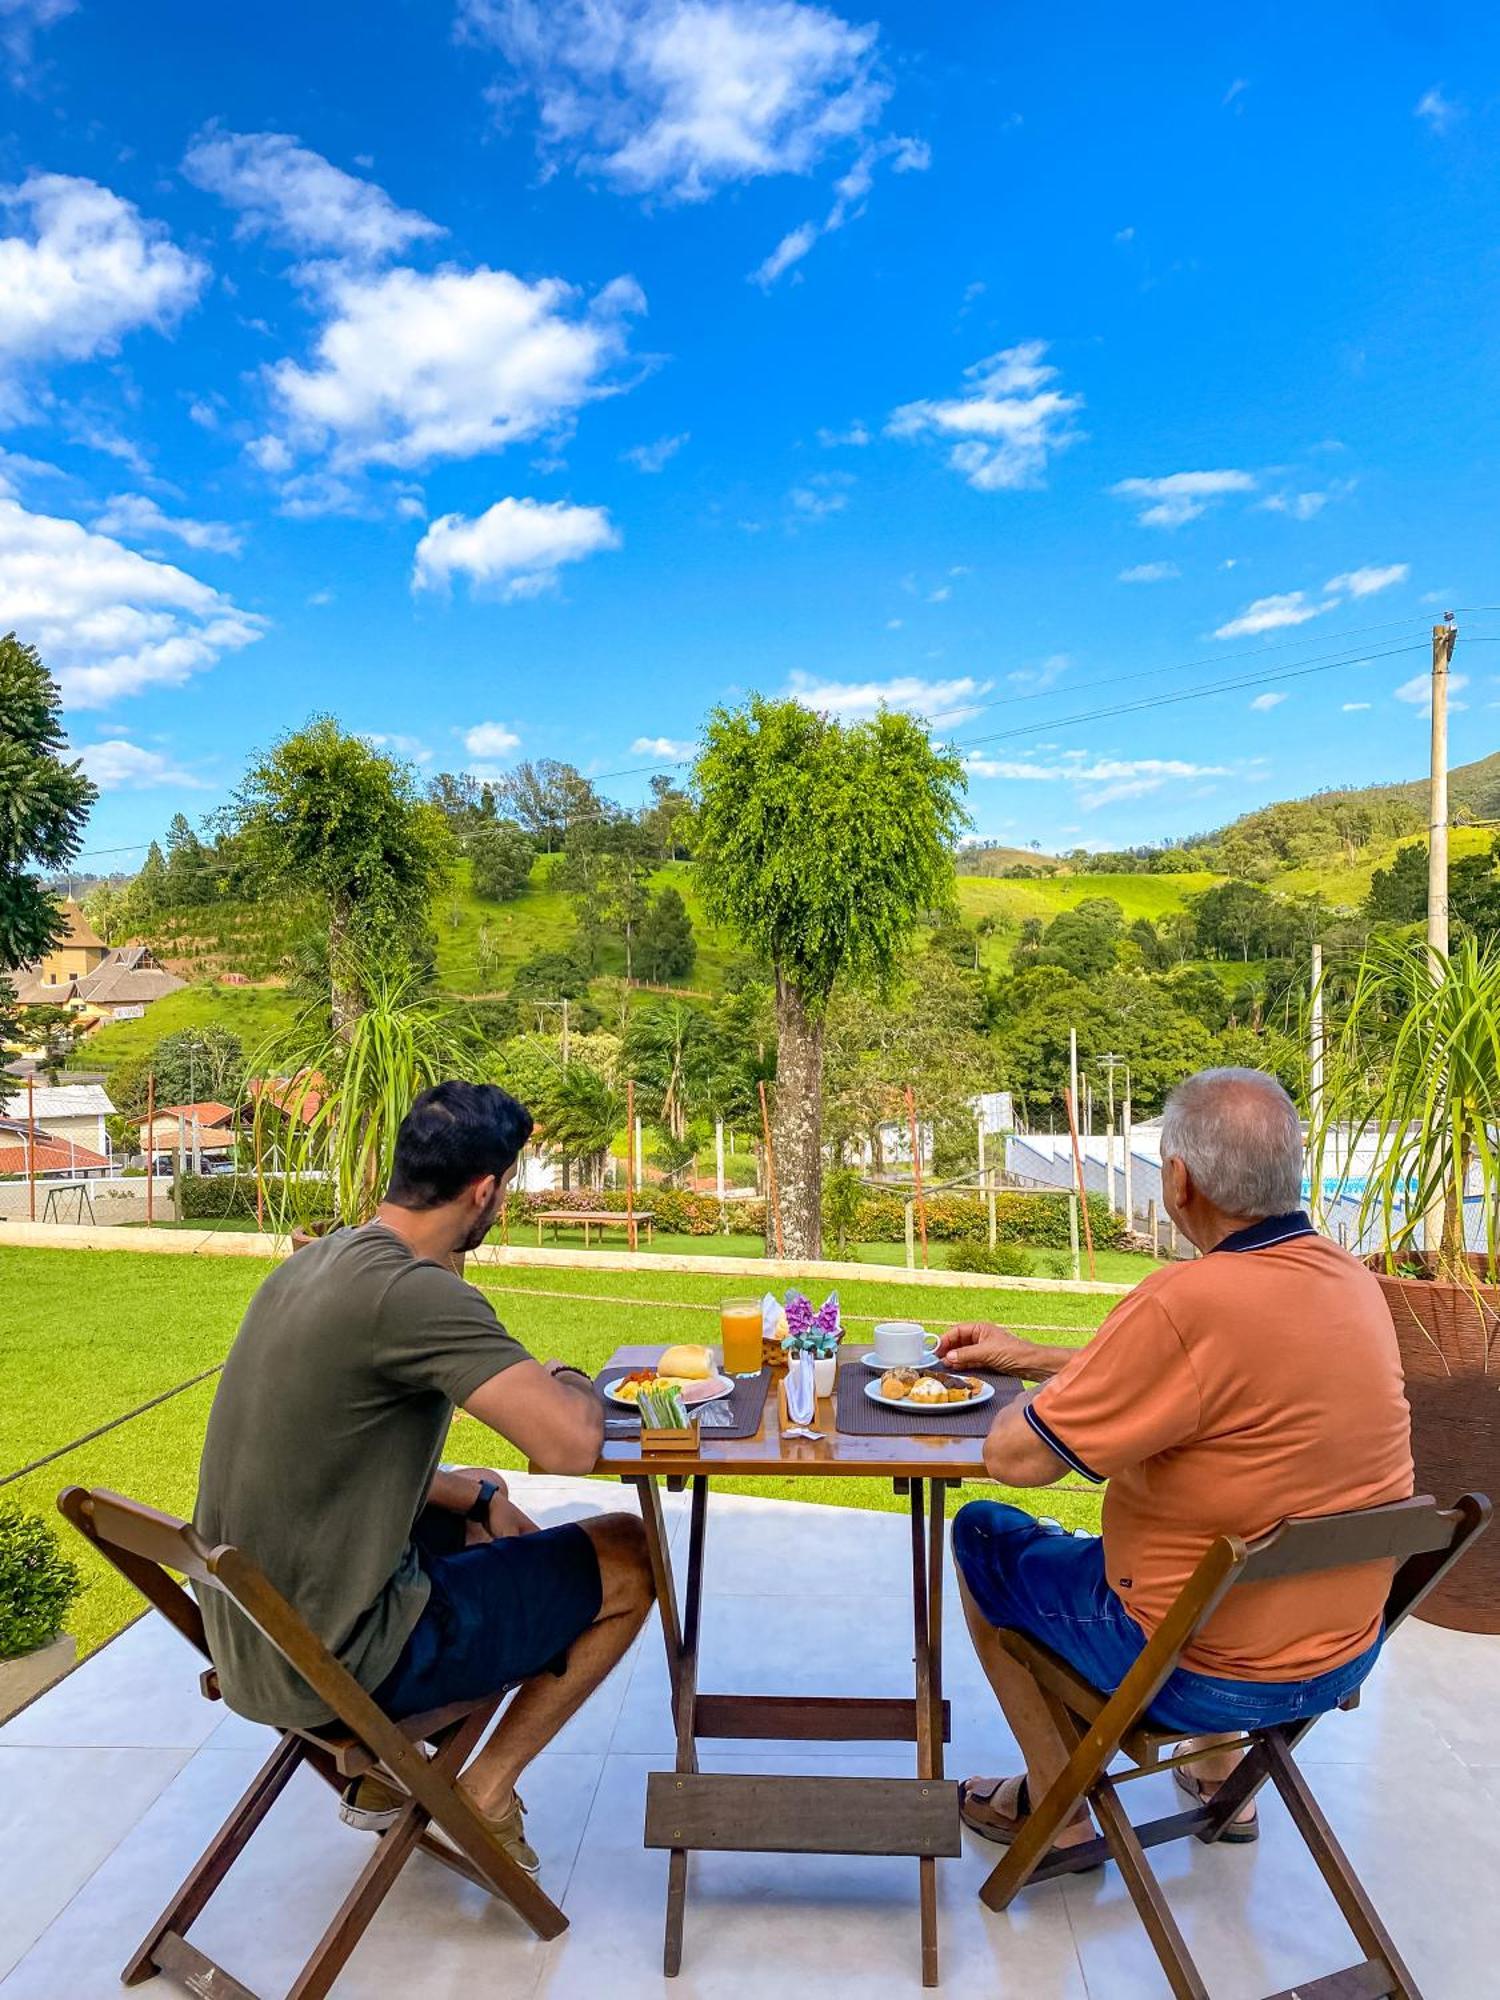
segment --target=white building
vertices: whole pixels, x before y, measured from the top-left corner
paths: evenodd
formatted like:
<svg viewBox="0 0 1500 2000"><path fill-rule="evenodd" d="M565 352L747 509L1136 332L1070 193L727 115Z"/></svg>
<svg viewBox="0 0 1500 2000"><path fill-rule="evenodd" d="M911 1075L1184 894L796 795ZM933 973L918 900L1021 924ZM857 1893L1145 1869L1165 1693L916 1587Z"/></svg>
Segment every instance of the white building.
<svg viewBox="0 0 1500 2000"><path fill-rule="evenodd" d="M64 1144L70 1141L108 1158L111 1148L105 1121L116 1110L102 1083L52 1084L37 1080L32 1087L29 1104L26 1083L5 1075L0 1080L0 1111L8 1121L24 1122L33 1114L36 1127Z"/></svg>

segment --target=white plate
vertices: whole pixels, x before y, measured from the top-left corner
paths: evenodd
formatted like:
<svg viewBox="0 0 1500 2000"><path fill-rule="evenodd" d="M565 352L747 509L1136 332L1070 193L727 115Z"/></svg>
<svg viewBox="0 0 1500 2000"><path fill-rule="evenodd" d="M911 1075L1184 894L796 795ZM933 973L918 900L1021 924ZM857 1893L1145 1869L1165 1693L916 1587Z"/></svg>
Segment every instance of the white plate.
<svg viewBox="0 0 1500 2000"><path fill-rule="evenodd" d="M977 1393L963 1402L941 1403L912 1403L910 1398L891 1398L882 1394L878 1380L866 1383L864 1392L868 1398L884 1407L897 1410L910 1410L922 1416L941 1415L971 1409L990 1400L995 1392L993 1383L981 1383Z"/></svg>
<svg viewBox="0 0 1500 2000"><path fill-rule="evenodd" d="M908 1367L920 1370L938 1365L936 1352L929 1350L922 1359L907 1363L898 1363L880 1360L871 1353L861 1357L863 1363L867 1368L885 1373L896 1367Z"/></svg>
<svg viewBox="0 0 1500 2000"><path fill-rule="evenodd" d="M709 1403L720 1401L734 1392L734 1381L725 1376L717 1375L708 1379L702 1386L701 1393L695 1393L690 1402L684 1393L684 1402L690 1419L694 1411ZM631 1410L639 1409L636 1399L619 1396L612 1385L603 1392L608 1400L620 1407ZM693 1384L694 1390L698 1391L699 1385Z"/></svg>

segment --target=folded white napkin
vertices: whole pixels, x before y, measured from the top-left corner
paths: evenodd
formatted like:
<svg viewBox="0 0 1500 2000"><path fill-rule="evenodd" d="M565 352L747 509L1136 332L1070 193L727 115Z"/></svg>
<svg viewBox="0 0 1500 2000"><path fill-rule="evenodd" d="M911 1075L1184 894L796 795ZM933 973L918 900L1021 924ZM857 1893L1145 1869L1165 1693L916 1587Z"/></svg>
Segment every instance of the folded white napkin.
<svg viewBox="0 0 1500 2000"><path fill-rule="evenodd" d="M808 1428L816 1409L815 1356L804 1353L790 1356L786 1380L786 1403L791 1425L784 1435L791 1437L803 1437L816 1441L824 1434Z"/></svg>

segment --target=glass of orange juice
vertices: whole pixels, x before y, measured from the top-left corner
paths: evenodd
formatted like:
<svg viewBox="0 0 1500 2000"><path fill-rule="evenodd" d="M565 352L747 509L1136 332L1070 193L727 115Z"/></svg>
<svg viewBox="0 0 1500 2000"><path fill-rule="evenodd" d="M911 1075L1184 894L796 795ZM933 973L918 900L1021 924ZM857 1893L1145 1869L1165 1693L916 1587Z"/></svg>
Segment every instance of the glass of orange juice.
<svg viewBox="0 0 1500 2000"><path fill-rule="evenodd" d="M722 1301L720 1311L723 1365L724 1371L731 1376L747 1376L760 1373L762 1365L762 1308L759 1299L735 1298Z"/></svg>

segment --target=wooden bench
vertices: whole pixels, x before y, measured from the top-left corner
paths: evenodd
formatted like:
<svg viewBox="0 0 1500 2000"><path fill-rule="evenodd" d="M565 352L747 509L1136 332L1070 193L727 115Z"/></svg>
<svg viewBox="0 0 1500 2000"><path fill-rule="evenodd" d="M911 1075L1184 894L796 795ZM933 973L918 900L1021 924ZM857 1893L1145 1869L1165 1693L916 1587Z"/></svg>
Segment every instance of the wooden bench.
<svg viewBox="0 0 1500 2000"><path fill-rule="evenodd" d="M562 1228L582 1228L585 1248L589 1246L591 1229L597 1227L602 1233L610 1227L630 1230L633 1219L621 1212L556 1210L537 1212L536 1217L538 1246L542 1246L544 1228L551 1227L555 1241L558 1230ZM633 1222L637 1232L643 1229L648 1242L653 1239L654 1217L652 1211L635 1211Z"/></svg>

